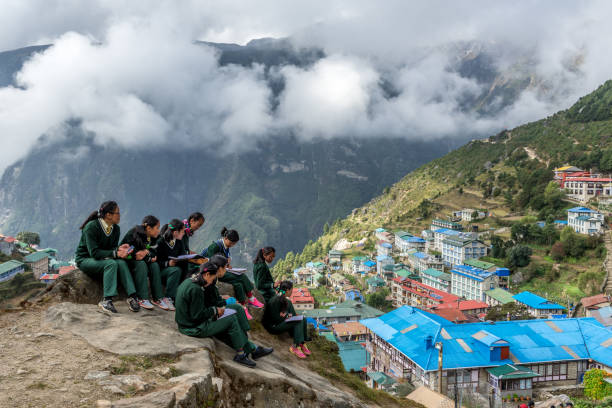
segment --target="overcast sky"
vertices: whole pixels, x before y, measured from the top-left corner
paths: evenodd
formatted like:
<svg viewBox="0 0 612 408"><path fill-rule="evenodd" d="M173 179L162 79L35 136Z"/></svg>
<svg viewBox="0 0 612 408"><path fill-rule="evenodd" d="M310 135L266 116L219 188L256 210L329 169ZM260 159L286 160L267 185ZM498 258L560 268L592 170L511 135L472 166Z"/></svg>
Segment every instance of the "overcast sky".
<svg viewBox="0 0 612 408"><path fill-rule="evenodd" d="M3 0L0 16L0 51L38 44L55 44L49 50L32 58L17 76L18 87L0 88L0 173L16 158L23 157L43 132L53 140L63 137L66 120L80 118L84 129L95 134L96 143L131 147L203 144L223 137L226 152L248 149L270 134L292 132L302 139L346 136L428 138L459 135L479 137L542 117L568 106L612 76L610 50L612 3L607 1L430 1L424 2L392 1L208 1L66 0ZM517 102L494 117L483 118L459 110L459 102L466 95L479 95L483 86L449 71L448 47L463 41L475 41L496 51L499 70L511 72L514 65L527 63L519 57L531 56L529 68L543 85L524 91ZM288 65L272 72L287 84L275 106L262 67L219 66L214 49L193 45L193 40L240 43L263 37L290 37L295 46L316 46L325 49L326 57L307 69ZM384 77L398 93L394 98L387 97L379 86Z"/></svg>

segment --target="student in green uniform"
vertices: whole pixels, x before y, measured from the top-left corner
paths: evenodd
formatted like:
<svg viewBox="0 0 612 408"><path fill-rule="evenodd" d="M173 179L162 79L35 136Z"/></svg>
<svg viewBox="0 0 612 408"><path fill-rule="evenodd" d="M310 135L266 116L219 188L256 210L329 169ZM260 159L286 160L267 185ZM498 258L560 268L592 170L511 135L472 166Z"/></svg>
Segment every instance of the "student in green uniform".
<svg viewBox="0 0 612 408"><path fill-rule="evenodd" d="M152 301L149 300L148 291L148 287L142 288L143 292L138 294L140 308L153 309L153 304L164 310L170 310L163 296L161 285L161 273L156 256L157 242L160 232L160 222L154 215L147 215L143 219L141 224L130 229L121 242L121 244L128 244L134 248L133 252L127 257L126 261L130 270L134 271L139 269L143 269L149 277L152 295Z"/></svg>
<svg viewBox="0 0 612 408"><path fill-rule="evenodd" d="M170 258L171 256L175 258L186 254L182 241L185 231L184 224L178 219L173 219L168 223L163 226L158 240L157 251L157 262L160 266L161 272L159 286L159 290L161 290L161 282L165 282L166 288L164 301L170 310L175 310L174 301L177 289L182 280L183 276L187 275L187 261L178 261ZM156 282L154 286L158 285Z"/></svg>
<svg viewBox="0 0 612 408"><path fill-rule="evenodd" d="M299 358L305 358L312 353L304 343L311 340L308 336L308 330L306 318L300 320L287 322L286 319L297 316L292 304L288 297L292 295L293 285L292 281L282 281L278 288L278 294L272 298L267 302L262 322L267 331L273 334L279 334L285 332L290 332L293 339L293 345L289 348L290 352L294 354Z"/></svg>
<svg viewBox="0 0 612 408"><path fill-rule="evenodd" d="M130 244L119 245L120 231L119 225L120 219L120 209L116 202L112 201L103 202L99 209L91 213L80 227L82 234L75 255L76 263L80 270L93 278L102 277L103 281L103 298L98 304L101 311L108 314L118 313L112 302L113 297L117 296L117 279L121 282L128 296L127 301L130 311L137 312L141 309L137 300L137 290L147 286L146 273L139 272L132 275L125 261L130 253Z"/></svg>
<svg viewBox="0 0 612 408"><path fill-rule="evenodd" d="M275 248L269 246L259 249L253 263L254 263L253 272L254 280L257 290L261 293L267 303L276 294L275 288L276 289L280 283L280 281L275 282L271 274L267 264L273 262L275 255Z"/></svg>
<svg viewBox="0 0 612 408"><path fill-rule="evenodd" d="M190 247L189 241L191 236L200 228L201 228L205 221L204 215L200 212L194 212L186 219L182 221L185 227L185 234L182 240L184 248L187 254L194 254Z"/></svg>
<svg viewBox="0 0 612 408"><path fill-rule="evenodd" d="M236 312L228 316L224 306L217 306L218 298L210 287L215 285L218 268L213 262L208 262L201 266L199 273L193 275L181 283L177 292L175 321L177 322L180 332L186 335L196 337L217 337L221 340L228 343L236 352L234 361L251 368L256 366L255 360L271 353L272 349L257 346L248 340L247 334L240 323Z"/></svg>
<svg viewBox="0 0 612 408"><path fill-rule="evenodd" d="M245 308L245 312L250 321L251 317L246 307L247 303L255 307L260 308L265 306L255 298L252 291L255 288L245 273L235 274L229 271L224 277L219 279L219 281L233 285L236 298L241 305ZM228 269L231 269L231 257L230 250L239 240L239 236L237 230L228 230L225 226L221 232L221 238L213 242L202 255L210 258L216 254L221 254L229 260Z"/></svg>

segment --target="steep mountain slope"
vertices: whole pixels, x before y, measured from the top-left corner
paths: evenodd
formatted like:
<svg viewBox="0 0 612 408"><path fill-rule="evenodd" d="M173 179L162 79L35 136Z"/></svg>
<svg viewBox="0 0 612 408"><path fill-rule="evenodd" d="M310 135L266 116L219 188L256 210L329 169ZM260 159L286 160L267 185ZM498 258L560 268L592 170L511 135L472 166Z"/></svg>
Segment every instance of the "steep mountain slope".
<svg viewBox="0 0 612 408"><path fill-rule="evenodd" d="M42 137L40 145L24 159L8 168L0 180L0 232L14 234L21 230L40 231L43 245L57 247L62 257L70 257L78 236L77 226L82 219L104 199L115 198L122 207L122 227L126 230L148 213L155 213L164 222L173 217L183 217L193 210L203 210L208 221L194 239L195 246L201 247L213 239L224 224L238 229L243 237L240 247L246 263L251 258L253 249L265 244L277 245L281 254L299 248L322 231L323 225L342 216L381 192L384 186L394 183L407 172L447 152L467 140L467 135L450 135L446 140L420 141L408 138L368 140L350 138L305 142L288 135L273 137L256 151L222 158L212 156L210 146L195 147L188 152L166 151L119 151L112 148L93 145L80 128L78 119L68 125L68 138L60 143L47 143ZM448 69L484 84L496 97L489 100L487 94L464 102L463 110L477 110L485 115L513 102L525 85L501 81L495 58L488 49L474 48L473 44L458 44L450 52L456 57ZM325 55L318 49L295 49L285 40L264 39L252 41L245 46L207 43L219 49L221 64L264 64L267 73L271 68L288 64L308 66ZM0 53L0 86L14 84L14 75L32 53L43 50L45 46ZM276 94L282 91L283 85L270 77L270 86ZM500 105L498 95L506 95Z"/></svg>
<svg viewBox="0 0 612 408"><path fill-rule="evenodd" d="M584 168L608 172L612 171L612 81L608 81L594 92L580 99L570 108L544 119L501 132L484 140L474 140L443 157L432 161L407 175L383 193L365 205L354 210L348 217L333 224L328 232L306 247L304 251L291 259L290 265L296 259L302 261L314 254L320 255L342 237L351 241L359 239L367 232L379 227L394 228L409 228L419 233L419 227L423 227L421 220L434 214L441 203L450 208L460 209L463 191L472 193L471 205L487 207L494 205L513 211L521 210L537 215L543 205L544 188L552 178L552 168L568 163ZM292 267L286 263L276 270L281 273L285 267Z"/></svg>

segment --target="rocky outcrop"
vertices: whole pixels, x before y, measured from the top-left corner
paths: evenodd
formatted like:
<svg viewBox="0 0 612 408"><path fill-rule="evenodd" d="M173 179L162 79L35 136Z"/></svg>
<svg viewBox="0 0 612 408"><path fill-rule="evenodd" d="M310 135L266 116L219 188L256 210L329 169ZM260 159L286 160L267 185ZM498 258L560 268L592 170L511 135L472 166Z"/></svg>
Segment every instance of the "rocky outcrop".
<svg viewBox="0 0 612 408"><path fill-rule="evenodd" d="M207 406L230 407L242 406L249 407L360 407L364 406L355 396L334 386L326 379L309 370L294 359L289 359L279 351L259 360L255 369L249 369L233 362L234 351L224 344L213 339L198 339L182 335L177 331L173 313L157 310L134 313L129 312L124 302L117 302L119 313L112 316L100 313L95 305L79 304L64 302L50 306L44 314L43 325L50 329L67 331L81 337L94 347L121 356L146 356L153 358L168 356L178 357L178 361L170 365L173 375L163 389L143 382L135 375L112 375L107 371L93 371L87 374L86 380L96 382L121 399L115 401L99 401L98 406L129 407L197 407ZM262 330L252 335L257 344L270 345L267 341L278 342ZM136 390L146 394L133 398L120 398L127 389Z"/></svg>

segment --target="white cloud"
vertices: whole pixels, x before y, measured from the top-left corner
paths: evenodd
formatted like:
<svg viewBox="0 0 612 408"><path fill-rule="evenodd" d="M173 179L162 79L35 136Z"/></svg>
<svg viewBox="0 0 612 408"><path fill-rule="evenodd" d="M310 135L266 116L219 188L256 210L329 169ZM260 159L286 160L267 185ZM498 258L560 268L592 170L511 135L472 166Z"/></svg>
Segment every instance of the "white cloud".
<svg viewBox="0 0 612 408"><path fill-rule="evenodd" d="M0 50L50 42L55 46L31 59L17 76L18 87L0 88L0 172L34 145L41 133L53 140L62 137L65 121L79 118L84 130L95 133L95 142L132 148L213 144L221 152L249 149L268 135L290 131L302 138L343 136L428 138L461 135L481 136L539 118L565 107L609 78L612 61L608 43L612 30L608 23L612 5L605 1L580 2L547 0L506 3L477 0L465 2L409 2L394 0L385 3L357 0L292 2L290 8L284 0L249 2L234 0L219 2L192 0L179 2L164 0L154 3L129 0L5 0L0 18ZM462 100L488 90L483 85L447 70L460 41L489 49L509 80L533 71L533 84L521 94L517 102L493 117L484 118L462 108ZM263 67L218 66L216 50L195 44L193 40L246 43L249 39L265 36L290 36L295 46L318 46L328 55L310 67L284 66L271 71L286 86L273 104ZM390 98L383 93L383 82L396 91Z"/></svg>

